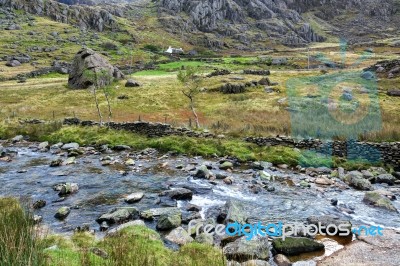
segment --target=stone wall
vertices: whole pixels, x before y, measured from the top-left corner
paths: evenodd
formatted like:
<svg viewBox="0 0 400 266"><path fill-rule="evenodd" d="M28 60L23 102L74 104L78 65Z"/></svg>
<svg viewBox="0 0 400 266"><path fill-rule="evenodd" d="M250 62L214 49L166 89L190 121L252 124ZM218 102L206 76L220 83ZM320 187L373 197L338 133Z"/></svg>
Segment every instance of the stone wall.
<svg viewBox="0 0 400 266"><path fill-rule="evenodd" d="M384 142L380 143L349 141L333 141L325 142L321 140L313 139L306 139L298 140L288 137L249 137L244 140L262 146L286 146L300 149L313 150L325 154L351 159L360 158L364 158L376 162L380 161L400 168L400 142ZM133 122L117 123L113 122L109 123L104 123L104 126L118 130L125 130L136 133L146 135L150 137L159 137L175 135L176 136L183 136L205 138L216 138L217 136L211 133L200 132L196 132L186 128L174 127L168 124L137 121ZM64 125L93 126L98 126L99 122L89 121L82 121L76 118L68 118L64 120Z"/></svg>
<svg viewBox="0 0 400 266"><path fill-rule="evenodd" d="M285 146L303 149L313 150L324 154L342 157L350 159L360 158L364 158L374 162L381 161L387 164L390 164L397 167L400 167L400 142L385 142L379 143L351 141L331 141L325 142L315 139L308 139L298 140L288 137L273 137L267 138L261 137L259 138L251 137L244 139L248 142L254 143L260 146Z"/></svg>
<svg viewBox="0 0 400 266"><path fill-rule="evenodd" d="M196 132L189 129L185 128L174 127L168 124L137 121L138 122L132 122L118 123L114 122L108 123L104 123L104 126L108 127L112 129L120 130L124 130L149 136L150 137L156 137L169 136L173 135L180 136L196 137L205 138L212 138L216 136L210 133L200 132ZM100 124L98 122L90 121L82 121L76 118L68 118L64 120L64 125L94 126L98 126Z"/></svg>

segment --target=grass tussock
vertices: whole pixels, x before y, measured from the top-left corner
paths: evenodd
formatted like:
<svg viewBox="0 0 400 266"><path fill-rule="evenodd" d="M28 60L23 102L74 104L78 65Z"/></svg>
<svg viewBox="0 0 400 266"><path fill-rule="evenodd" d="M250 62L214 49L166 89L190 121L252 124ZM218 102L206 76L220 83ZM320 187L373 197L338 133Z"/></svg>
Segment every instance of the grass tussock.
<svg viewBox="0 0 400 266"><path fill-rule="evenodd" d="M35 230L32 217L20 205L16 199L8 198L2 198L0 201L0 265L5 266L18 266L22 265L37 266L43 265L43 260L42 251L43 247L40 241L38 241L38 236Z"/></svg>

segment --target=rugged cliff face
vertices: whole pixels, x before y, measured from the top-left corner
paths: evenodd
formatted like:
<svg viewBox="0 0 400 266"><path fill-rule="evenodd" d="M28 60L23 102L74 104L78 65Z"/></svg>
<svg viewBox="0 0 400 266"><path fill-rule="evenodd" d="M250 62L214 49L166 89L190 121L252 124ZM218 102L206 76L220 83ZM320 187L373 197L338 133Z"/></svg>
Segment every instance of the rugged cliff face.
<svg viewBox="0 0 400 266"><path fill-rule="evenodd" d="M92 29L100 32L108 29L113 30L117 29L118 25L111 13L106 10L99 7L81 6L70 6L51 0L0 0L0 6L16 9L20 9L35 15L48 16L56 21L64 23L75 24L82 28Z"/></svg>
<svg viewBox="0 0 400 266"><path fill-rule="evenodd" d="M274 39L288 45L301 45L306 43L323 41L325 37L315 31L305 15L310 13L317 18L332 25L332 33L341 37L348 38L352 35L361 36L367 26L370 33L380 32L390 24L394 25L399 19L398 0L392 0L271 0L201 0L197 1L187 0L160 0L160 9L161 13L173 16L167 16L169 24L164 25L173 25L174 29L179 26L181 31L192 31L196 30L217 33L223 36L230 36L244 43L259 41L266 38Z"/></svg>
<svg viewBox="0 0 400 266"><path fill-rule="evenodd" d="M290 46L301 46L311 42L319 42L324 41L334 36L345 39L351 43L373 41L382 37L398 36L400 32L400 0L195 0L57 0L0 0L0 6L10 7L16 9L23 9L32 14L47 16L59 22L75 24L82 28L89 28L97 31L112 30L118 29L118 24L115 19L115 15L134 20L129 14L138 14L147 12L149 7L159 12L151 13L158 18L165 30L183 38L194 45L206 46L211 48L218 49L226 47L244 50L264 49L270 47L272 43L280 43Z"/></svg>

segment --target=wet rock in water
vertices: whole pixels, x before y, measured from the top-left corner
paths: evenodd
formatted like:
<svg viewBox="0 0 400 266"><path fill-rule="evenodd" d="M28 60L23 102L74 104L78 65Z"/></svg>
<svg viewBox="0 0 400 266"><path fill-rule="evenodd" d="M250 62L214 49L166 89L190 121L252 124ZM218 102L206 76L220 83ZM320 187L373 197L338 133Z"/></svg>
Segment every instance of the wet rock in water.
<svg viewBox="0 0 400 266"><path fill-rule="evenodd" d="M80 226L77 226L74 230L74 232L89 232L90 230L90 224L85 223Z"/></svg>
<svg viewBox="0 0 400 266"><path fill-rule="evenodd" d="M394 184L396 180L396 179L393 175L389 174L381 174L377 176L375 180L376 183L384 183L390 185L394 185Z"/></svg>
<svg viewBox="0 0 400 266"><path fill-rule="evenodd" d="M70 213L70 208L68 207L61 207L61 209L60 207L54 216L56 218L61 220L66 218Z"/></svg>
<svg viewBox="0 0 400 266"><path fill-rule="evenodd" d="M78 184L74 183L64 183L66 184L61 184L61 186L57 186L56 190L60 189L59 190L59 194L58 194L60 197L69 195L78 192L79 188Z"/></svg>
<svg viewBox="0 0 400 266"><path fill-rule="evenodd" d="M193 242L194 240L186 231L186 230L181 227L179 227L174 229L170 232L170 233L166 235L165 239L171 242L180 245L184 245Z"/></svg>
<svg viewBox="0 0 400 266"><path fill-rule="evenodd" d="M342 180L344 180L345 176L345 172L344 168L340 167L336 170L338 171L338 178Z"/></svg>
<svg viewBox="0 0 400 266"><path fill-rule="evenodd" d="M277 266L290 266L293 264L290 261L285 255L281 254L277 254L274 258L274 262L275 262Z"/></svg>
<svg viewBox="0 0 400 266"><path fill-rule="evenodd" d="M39 200L33 203L33 209L40 209L46 206L46 201L44 200Z"/></svg>
<svg viewBox="0 0 400 266"><path fill-rule="evenodd" d="M393 175L396 179L400 180L400 172L394 172Z"/></svg>
<svg viewBox="0 0 400 266"><path fill-rule="evenodd" d="M140 213L140 217L146 220L152 220L165 214L169 214L176 213L180 215L181 213L180 209L175 207L169 207L165 208L154 208L143 211Z"/></svg>
<svg viewBox="0 0 400 266"><path fill-rule="evenodd" d="M334 184L334 181L326 177L319 177L321 178L317 178L315 181L315 184L326 186L328 186Z"/></svg>
<svg viewBox="0 0 400 266"><path fill-rule="evenodd" d="M273 164L268 162L261 161L259 162L254 162L251 164L251 168L255 170L264 170L269 168L273 166Z"/></svg>
<svg viewBox="0 0 400 266"><path fill-rule="evenodd" d="M124 223L120 225L115 228L112 229L107 232L106 236L111 236L116 234L120 231L128 227L135 226L146 226L144 222L141 220L135 220L133 221L129 221L131 222Z"/></svg>
<svg viewBox="0 0 400 266"><path fill-rule="evenodd" d="M228 177L227 175L221 173L217 173L215 176L216 179L218 180L222 180Z"/></svg>
<svg viewBox="0 0 400 266"><path fill-rule="evenodd" d="M78 147L80 147L78 143L67 143L69 144L65 144L60 148L63 150L75 150L80 148Z"/></svg>
<svg viewBox="0 0 400 266"><path fill-rule="evenodd" d="M125 198L125 202L130 204L138 202L144 197L144 193L142 192L135 192L137 193L133 193L129 195Z"/></svg>
<svg viewBox="0 0 400 266"><path fill-rule="evenodd" d="M176 228L181 225L181 213L178 213L172 212L170 213L164 214L160 216L159 220L158 220L156 228L163 231L166 230L168 230Z"/></svg>
<svg viewBox="0 0 400 266"><path fill-rule="evenodd" d="M49 142L45 141L47 142L43 142L38 145L38 149L41 150L47 150L49 147Z"/></svg>
<svg viewBox="0 0 400 266"><path fill-rule="evenodd" d="M261 180L264 180L271 181L272 177L271 174L267 173L269 172L263 171L259 171L258 174Z"/></svg>
<svg viewBox="0 0 400 266"><path fill-rule="evenodd" d="M352 171L347 174L344 179L349 185L359 190L371 190L372 188L371 182L368 180L364 179L362 173L358 171Z"/></svg>
<svg viewBox="0 0 400 266"><path fill-rule="evenodd" d="M233 169L233 165L234 166L232 162L227 161L223 162L219 167L222 171L223 170Z"/></svg>
<svg viewBox="0 0 400 266"><path fill-rule="evenodd" d="M191 211L198 212L202 210L203 209L199 206L192 204L188 204L186 208L187 211Z"/></svg>
<svg viewBox="0 0 400 266"><path fill-rule="evenodd" d="M16 136L10 140L14 143L21 142L24 138L22 135L17 135L19 136Z"/></svg>
<svg viewBox="0 0 400 266"><path fill-rule="evenodd" d="M306 188L310 188L311 186L307 181L303 180L302 180L299 185L300 185L300 187Z"/></svg>
<svg viewBox="0 0 400 266"><path fill-rule="evenodd" d="M223 182L228 185L232 185L233 183L234 182L232 177L228 177L224 179Z"/></svg>
<svg viewBox="0 0 400 266"><path fill-rule="evenodd" d="M69 165L76 164L76 158L74 157L68 157L66 161L61 164L64 165Z"/></svg>
<svg viewBox="0 0 400 266"><path fill-rule="evenodd" d="M252 193L257 194L261 193L262 192L262 188L258 185L252 185L248 187L250 188Z"/></svg>
<svg viewBox="0 0 400 266"><path fill-rule="evenodd" d="M247 222L247 218L248 218L245 214L245 209L242 203L238 201L229 199L225 205L226 214L225 223L232 223L236 222L241 224L245 224Z"/></svg>
<svg viewBox="0 0 400 266"><path fill-rule="evenodd" d="M387 172L384 168L380 167L372 167L368 170L375 176L377 176L383 174L387 174Z"/></svg>
<svg viewBox="0 0 400 266"><path fill-rule="evenodd" d="M241 262L249 260L254 259L268 260L269 256L269 249L270 247L268 242L268 238L262 237L257 236L252 238L251 240L247 240L245 236L238 239L233 242L229 243L223 248L223 252L227 259Z"/></svg>
<svg viewBox="0 0 400 266"><path fill-rule="evenodd" d="M118 151L130 150L131 148L130 146L124 145L117 145L113 147L113 150Z"/></svg>
<svg viewBox="0 0 400 266"><path fill-rule="evenodd" d="M140 83L139 83L136 81L132 79L128 79L125 85L125 87L140 87Z"/></svg>
<svg viewBox="0 0 400 266"><path fill-rule="evenodd" d="M100 225L100 231L104 232L105 230L106 232L109 228L109 226L107 222L105 221L103 221Z"/></svg>
<svg viewBox="0 0 400 266"><path fill-rule="evenodd" d="M64 144L60 142L58 143L57 143L51 146L50 149L54 149L55 150L60 149L63 145Z"/></svg>
<svg viewBox="0 0 400 266"><path fill-rule="evenodd" d="M203 165L199 167L196 172L194 176L194 178L201 179L209 179L212 175L212 174L209 170L206 165Z"/></svg>
<svg viewBox="0 0 400 266"><path fill-rule="evenodd" d="M163 196L161 196L153 203L162 207L177 207L177 201L169 197Z"/></svg>
<svg viewBox="0 0 400 266"><path fill-rule="evenodd" d="M100 216L96 221L100 224L104 222L106 222L109 224L121 223L132 219L137 216L139 212L136 208L132 207L119 207L121 208L116 208L107 213Z"/></svg>
<svg viewBox="0 0 400 266"><path fill-rule="evenodd" d="M34 224L38 224L43 221L43 217L39 215L33 215L32 220Z"/></svg>
<svg viewBox="0 0 400 266"><path fill-rule="evenodd" d="M277 189L275 187L271 185L268 185L264 188L269 192L273 192Z"/></svg>
<svg viewBox="0 0 400 266"><path fill-rule="evenodd" d="M129 159L125 161L124 164L128 166L133 166L137 163L132 159Z"/></svg>
<svg viewBox="0 0 400 266"><path fill-rule="evenodd" d="M172 198L170 199L183 200L191 200L193 196L193 192L191 190L184 188L175 188L170 190L164 191L158 195L162 196L166 196Z"/></svg>
<svg viewBox="0 0 400 266"><path fill-rule="evenodd" d="M298 255L304 253L322 250L325 248L324 245L318 242L308 238L300 237L286 237L284 241L282 238L272 240L272 244L273 248L279 253L281 253L285 255Z"/></svg>
<svg viewBox="0 0 400 266"><path fill-rule="evenodd" d="M214 241L214 239L212 235L210 234L202 233L200 234L195 237L195 241L199 243L210 245L213 245Z"/></svg>
<svg viewBox="0 0 400 266"><path fill-rule="evenodd" d="M344 229L348 230L348 235L350 235L352 225L350 221L342 220L338 217L337 217L330 215L325 215L321 216L311 216L307 218L307 223L312 224L318 226L320 225L326 228L323 231L321 227L321 232L326 232L327 227L330 225L335 225L336 227L337 228L342 227L339 229ZM329 234L333 234L338 235L341 233L343 234L347 232L343 231L339 231L335 232L335 228L331 227L328 228Z"/></svg>
<svg viewBox="0 0 400 266"><path fill-rule="evenodd" d="M375 177L370 171L366 170L361 170L361 172L363 176L363 178L370 180L368 181L373 181L374 177Z"/></svg>
<svg viewBox="0 0 400 266"><path fill-rule="evenodd" d="M391 202L387 197L383 195L378 191L372 191L374 192L369 192L365 193L363 200L363 202L364 202L375 207L382 208L391 211L398 212Z"/></svg>
<svg viewBox="0 0 400 266"><path fill-rule="evenodd" d="M334 198L336 199L331 199L331 205L336 206L337 206L338 202L338 199Z"/></svg>
<svg viewBox="0 0 400 266"><path fill-rule="evenodd" d="M182 223L184 224L188 224L190 221L198 219L201 219L201 214L198 212L186 212L182 213Z"/></svg>

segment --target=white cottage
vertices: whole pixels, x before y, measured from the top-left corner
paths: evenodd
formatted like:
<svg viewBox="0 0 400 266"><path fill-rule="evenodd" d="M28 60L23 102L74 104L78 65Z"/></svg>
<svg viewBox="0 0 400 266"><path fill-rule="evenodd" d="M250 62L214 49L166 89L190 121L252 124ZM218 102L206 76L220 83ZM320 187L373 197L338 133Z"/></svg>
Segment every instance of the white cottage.
<svg viewBox="0 0 400 266"><path fill-rule="evenodd" d="M170 46L169 47L165 52L171 54L180 54L184 53L183 49L181 48L174 48Z"/></svg>

